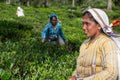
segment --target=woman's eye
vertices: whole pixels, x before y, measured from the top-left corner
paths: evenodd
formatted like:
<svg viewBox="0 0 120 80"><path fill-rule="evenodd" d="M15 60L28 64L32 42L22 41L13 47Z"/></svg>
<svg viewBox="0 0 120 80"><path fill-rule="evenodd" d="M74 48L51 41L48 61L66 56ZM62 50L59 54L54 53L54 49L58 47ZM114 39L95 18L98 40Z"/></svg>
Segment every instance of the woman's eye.
<svg viewBox="0 0 120 80"><path fill-rule="evenodd" d="M85 25L89 26L91 24L87 22L82 22L83 25Z"/></svg>
<svg viewBox="0 0 120 80"><path fill-rule="evenodd" d="M89 24L91 23L86 23L87 26L91 25Z"/></svg>

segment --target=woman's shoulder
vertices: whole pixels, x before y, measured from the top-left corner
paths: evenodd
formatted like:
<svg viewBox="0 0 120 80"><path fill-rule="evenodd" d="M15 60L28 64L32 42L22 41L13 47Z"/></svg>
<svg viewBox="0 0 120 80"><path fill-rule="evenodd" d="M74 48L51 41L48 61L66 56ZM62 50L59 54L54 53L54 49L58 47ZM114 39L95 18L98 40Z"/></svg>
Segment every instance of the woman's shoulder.
<svg viewBox="0 0 120 80"><path fill-rule="evenodd" d="M105 42L112 41L112 39L108 36L104 34L103 34L100 39L101 42Z"/></svg>
<svg viewBox="0 0 120 80"><path fill-rule="evenodd" d="M45 26L48 28L50 28L52 25L49 21Z"/></svg>
<svg viewBox="0 0 120 80"><path fill-rule="evenodd" d="M100 44L111 41L113 40L108 36L104 34L101 35L93 41L96 42L97 40L97 43L101 43ZM90 38L86 39L83 43L84 44L88 44L90 40Z"/></svg>
<svg viewBox="0 0 120 80"><path fill-rule="evenodd" d="M90 38L89 38L85 40L84 40L82 44L80 45L84 45L85 43L85 45L89 43Z"/></svg>
<svg viewBox="0 0 120 80"><path fill-rule="evenodd" d="M61 27L61 25L58 21L56 25Z"/></svg>
<svg viewBox="0 0 120 80"><path fill-rule="evenodd" d="M49 22L45 25L51 25L51 23Z"/></svg>
<svg viewBox="0 0 120 80"><path fill-rule="evenodd" d="M103 45L107 45L111 44L112 45L116 45L112 38L106 35L105 35L100 39L102 40L98 40L101 42L99 42L103 47Z"/></svg>

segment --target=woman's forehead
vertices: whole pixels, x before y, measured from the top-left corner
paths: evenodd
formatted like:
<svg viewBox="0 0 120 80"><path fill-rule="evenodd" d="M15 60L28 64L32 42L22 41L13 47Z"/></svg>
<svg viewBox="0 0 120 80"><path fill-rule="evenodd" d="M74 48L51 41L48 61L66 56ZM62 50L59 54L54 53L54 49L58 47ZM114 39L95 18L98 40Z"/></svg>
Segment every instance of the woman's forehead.
<svg viewBox="0 0 120 80"><path fill-rule="evenodd" d="M83 16L81 21L90 21L92 20L88 17L90 16Z"/></svg>
<svg viewBox="0 0 120 80"><path fill-rule="evenodd" d="M81 17L83 18L90 18L90 15L86 14L83 16Z"/></svg>
<svg viewBox="0 0 120 80"><path fill-rule="evenodd" d="M56 17L52 17L52 19L56 20L57 18Z"/></svg>

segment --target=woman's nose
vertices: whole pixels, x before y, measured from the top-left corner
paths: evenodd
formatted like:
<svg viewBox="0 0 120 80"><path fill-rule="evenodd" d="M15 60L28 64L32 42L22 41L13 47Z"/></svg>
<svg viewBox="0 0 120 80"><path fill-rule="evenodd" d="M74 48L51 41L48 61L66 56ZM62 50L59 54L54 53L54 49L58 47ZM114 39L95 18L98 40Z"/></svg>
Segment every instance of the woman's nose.
<svg viewBox="0 0 120 80"><path fill-rule="evenodd" d="M86 27L86 26L87 25L83 24L83 28L85 31Z"/></svg>

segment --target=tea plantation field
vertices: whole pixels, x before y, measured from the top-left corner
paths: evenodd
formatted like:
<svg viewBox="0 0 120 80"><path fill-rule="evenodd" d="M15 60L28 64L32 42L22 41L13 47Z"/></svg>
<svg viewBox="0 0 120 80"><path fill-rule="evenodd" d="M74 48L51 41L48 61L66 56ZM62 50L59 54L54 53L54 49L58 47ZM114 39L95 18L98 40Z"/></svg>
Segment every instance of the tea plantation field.
<svg viewBox="0 0 120 80"><path fill-rule="evenodd" d="M83 8L78 7L72 8L68 6L59 8L57 7L43 8L35 8L31 6L30 7L22 6L24 10L25 16L23 17L17 17L16 14L17 5L8 5L1 3L0 4L0 79L3 80L67 80L68 77L71 76L76 66L76 61L77 57L79 54L79 48L82 42L87 38L84 34L82 27L81 19ZM61 46L59 45L52 45L48 43L41 44L41 32L45 25L49 20L49 15L55 12L58 16L60 23L61 21L63 31L68 41L68 45ZM117 18L120 18L120 14L116 11L117 12L107 12L111 20L109 21L111 21ZM115 31L119 31L119 25Z"/></svg>

